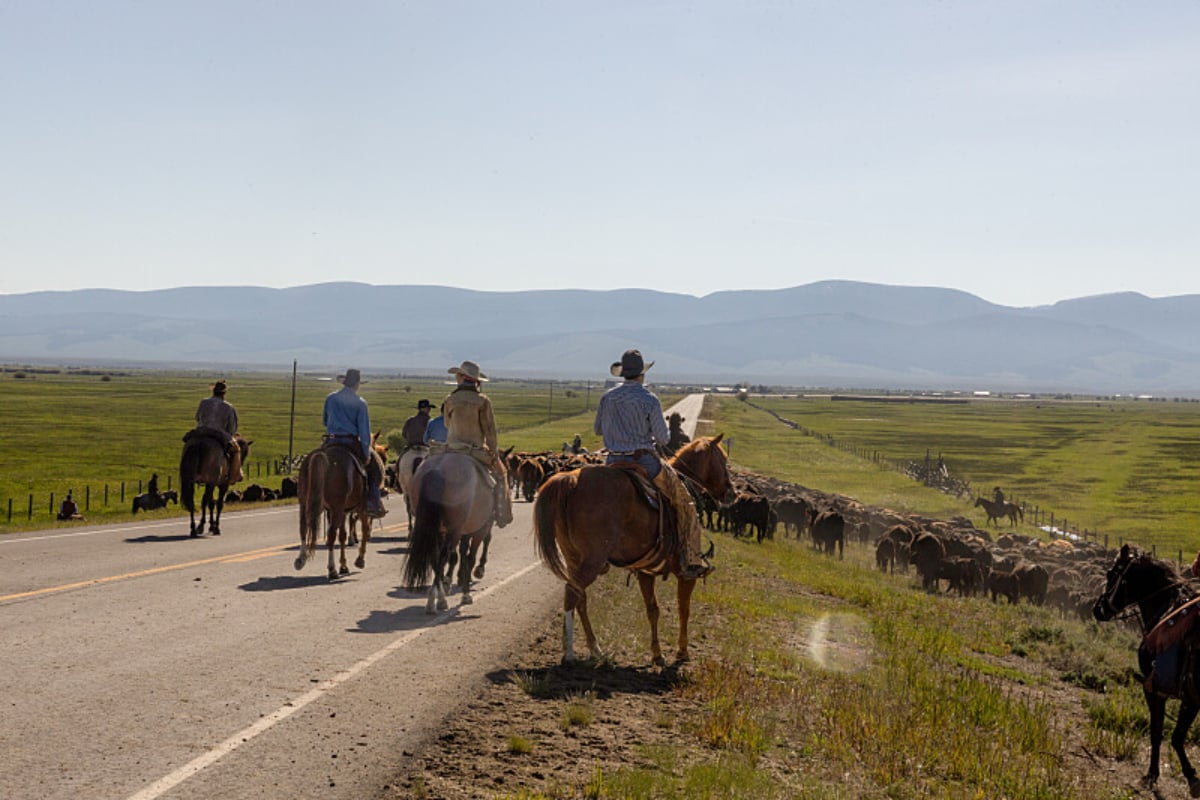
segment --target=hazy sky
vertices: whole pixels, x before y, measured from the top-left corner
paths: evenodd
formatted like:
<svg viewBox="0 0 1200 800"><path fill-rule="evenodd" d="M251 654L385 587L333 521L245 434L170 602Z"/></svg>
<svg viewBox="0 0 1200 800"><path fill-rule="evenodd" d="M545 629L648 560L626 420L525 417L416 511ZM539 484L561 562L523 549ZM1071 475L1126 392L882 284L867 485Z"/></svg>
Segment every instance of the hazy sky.
<svg viewBox="0 0 1200 800"><path fill-rule="evenodd" d="M336 280L450 285L484 290L652 288L701 296L718 290L793 286L831 278L964 289L994 302L1026 307L1084 295L1131 290L1154 296L1200 292L1200 2L1006 1L992 2L568 2L407 2L0 0L0 293L92 287L149 289L185 285L291 286Z"/></svg>

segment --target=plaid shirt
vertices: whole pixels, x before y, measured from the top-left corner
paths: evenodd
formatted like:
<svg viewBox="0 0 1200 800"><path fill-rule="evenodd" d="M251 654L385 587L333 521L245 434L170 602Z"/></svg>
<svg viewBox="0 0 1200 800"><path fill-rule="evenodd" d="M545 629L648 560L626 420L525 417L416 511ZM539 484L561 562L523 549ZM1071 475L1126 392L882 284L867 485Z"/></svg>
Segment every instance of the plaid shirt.
<svg viewBox="0 0 1200 800"><path fill-rule="evenodd" d="M642 449L654 452L656 444L666 444L669 440L669 433L659 399L635 379L614 387L602 395L598 404L594 425L594 432L603 438L604 445L610 452L627 453Z"/></svg>

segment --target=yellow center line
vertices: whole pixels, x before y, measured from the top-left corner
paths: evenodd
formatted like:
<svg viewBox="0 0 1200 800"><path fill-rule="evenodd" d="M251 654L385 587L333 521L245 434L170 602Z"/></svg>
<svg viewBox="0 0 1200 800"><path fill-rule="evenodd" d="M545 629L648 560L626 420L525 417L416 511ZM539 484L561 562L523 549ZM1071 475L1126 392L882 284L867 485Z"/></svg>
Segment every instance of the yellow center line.
<svg viewBox="0 0 1200 800"><path fill-rule="evenodd" d="M239 553L231 554L122 574L91 579L74 583L50 587L13 594L0 596L0 603L18 599L22 599L104 584L214 563L236 563L242 560L248 560L278 553L293 546L288 544Z"/></svg>

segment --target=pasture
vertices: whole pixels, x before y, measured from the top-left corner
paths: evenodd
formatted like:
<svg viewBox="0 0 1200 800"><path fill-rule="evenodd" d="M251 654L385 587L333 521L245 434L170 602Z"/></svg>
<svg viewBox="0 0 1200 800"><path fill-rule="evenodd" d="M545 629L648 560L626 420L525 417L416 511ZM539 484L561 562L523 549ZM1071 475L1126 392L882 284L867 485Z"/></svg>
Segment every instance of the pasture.
<svg viewBox="0 0 1200 800"><path fill-rule="evenodd" d="M193 426L197 403L210 394L210 383L220 376L230 381L228 399L237 408L241 432L254 443L245 469L247 481L277 488L281 478L274 474L273 463L287 460L291 420L292 382L291 373L218 373L115 370L107 377L66 370L28 374L16 379L12 372L0 373L0 417L6 421L0 465L0 531L48 525L53 519L49 497L57 504L70 488L90 523L128 517L134 496L153 473L158 473L160 489L177 486L182 435ZM532 441L556 447L553 437L583 433L585 446L595 446L587 408L594 409L602 384L492 381L485 388L494 401L501 446L527 446L523 432L530 429ZM453 387L438 378L381 377L367 373L361 394L369 404L374 429L397 433L422 397L437 405ZM299 373L296 384L293 454L299 456L318 445L323 429L321 417L325 395L341 386L332 381L334 374ZM538 428L563 417L574 420L560 432ZM179 506L173 505L155 515L179 514ZM33 520L27 519L29 496L33 496ZM11 524L7 519L8 500L15 507ZM120 501L121 482L125 482L125 501ZM90 507L84 511L85 497L90 493ZM102 502L108 486L108 504Z"/></svg>

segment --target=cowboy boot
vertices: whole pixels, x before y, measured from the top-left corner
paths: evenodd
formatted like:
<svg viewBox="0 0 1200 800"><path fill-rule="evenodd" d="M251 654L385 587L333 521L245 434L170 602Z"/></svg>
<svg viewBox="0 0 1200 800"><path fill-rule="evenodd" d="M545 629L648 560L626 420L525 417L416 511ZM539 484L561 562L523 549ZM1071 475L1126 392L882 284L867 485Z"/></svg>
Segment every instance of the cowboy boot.
<svg viewBox="0 0 1200 800"><path fill-rule="evenodd" d="M513 521L512 505L505 474L502 470L494 470L493 473L496 478L494 490L494 504L495 510L494 514L497 525L501 528L505 527Z"/></svg>

